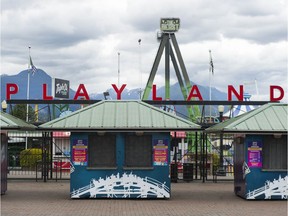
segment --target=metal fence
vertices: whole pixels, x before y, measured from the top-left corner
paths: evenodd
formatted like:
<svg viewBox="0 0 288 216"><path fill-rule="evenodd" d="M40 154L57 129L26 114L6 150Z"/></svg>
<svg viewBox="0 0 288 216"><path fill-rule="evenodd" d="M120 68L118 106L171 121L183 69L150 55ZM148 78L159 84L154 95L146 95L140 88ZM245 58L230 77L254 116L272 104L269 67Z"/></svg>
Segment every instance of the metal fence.
<svg viewBox="0 0 288 216"><path fill-rule="evenodd" d="M49 179L70 179L70 146L69 139L70 133L66 132L46 132L30 131L26 132L21 131L13 132L8 132L8 179L30 179L43 180L45 181Z"/></svg>
<svg viewBox="0 0 288 216"><path fill-rule="evenodd" d="M41 132L37 131L31 132L17 132L8 132L9 139L8 144L8 179L14 178L42 180L46 180L51 179L55 180L62 179L70 179L70 132ZM233 137L229 136L221 136L213 134L208 136L207 134L199 133L192 138L187 137L182 141L178 138L176 145L172 140L171 155L171 181L181 180L190 181L195 180L212 181L216 182L220 180L234 180L233 159L234 150L233 143ZM223 165L219 164L221 160L220 147L221 142L223 147Z"/></svg>
<svg viewBox="0 0 288 216"><path fill-rule="evenodd" d="M198 135L193 134L192 138L187 137L182 140L180 139L176 140L176 145L172 143L171 160L171 178L174 182L178 180L190 181L195 180L212 181L216 182L221 180L230 180L230 181L234 179L233 158L234 151L233 140L233 136L227 135L222 136L214 134L208 134L198 133ZM220 145L222 145L222 154L220 153L221 151Z"/></svg>

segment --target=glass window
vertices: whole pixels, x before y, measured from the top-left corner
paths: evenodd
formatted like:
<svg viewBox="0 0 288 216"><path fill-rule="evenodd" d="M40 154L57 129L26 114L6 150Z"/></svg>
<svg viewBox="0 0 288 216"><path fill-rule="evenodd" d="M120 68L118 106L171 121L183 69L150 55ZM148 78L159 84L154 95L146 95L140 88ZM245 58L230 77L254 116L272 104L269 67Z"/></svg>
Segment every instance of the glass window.
<svg viewBox="0 0 288 216"><path fill-rule="evenodd" d="M283 135L279 138L274 138L273 134L270 136L265 136L263 148L263 169L287 169L287 136L283 136Z"/></svg>
<svg viewBox="0 0 288 216"><path fill-rule="evenodd" d="M148 135L136 136L138 135L129 135L126 137L125 148L125 166L128 167L151 167L152 165L152 137Z"/></svg>
<svg viewBox="0 0 288 216"><path fill-rule="evenodd" d="M88 167L115 167L116 165L116 137L115 135L107 134L101 136L97 134L94 134L89 136L88 141Z"/></svg>

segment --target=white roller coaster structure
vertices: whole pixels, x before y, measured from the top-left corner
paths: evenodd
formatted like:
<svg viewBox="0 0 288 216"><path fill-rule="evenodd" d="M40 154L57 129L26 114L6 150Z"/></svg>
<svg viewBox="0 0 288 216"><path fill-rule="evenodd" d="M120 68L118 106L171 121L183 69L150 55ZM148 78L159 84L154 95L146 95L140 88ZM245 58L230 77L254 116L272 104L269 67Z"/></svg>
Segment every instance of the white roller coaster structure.
<svg viewBox="0 0 288 216"><path fill-rule="evenodd" d="M262 187L254 190L250 192L250 191L246 194L247 199L254 199L259 196L264 194L265 195L265 199L270 199L274 196L280 196L282 200L283 199L287 199L288 195L288 176L286 176L283 178L282 179L280 175L278 180L274 179L271 183L271 181L266 181L265 185Z"/></svg>

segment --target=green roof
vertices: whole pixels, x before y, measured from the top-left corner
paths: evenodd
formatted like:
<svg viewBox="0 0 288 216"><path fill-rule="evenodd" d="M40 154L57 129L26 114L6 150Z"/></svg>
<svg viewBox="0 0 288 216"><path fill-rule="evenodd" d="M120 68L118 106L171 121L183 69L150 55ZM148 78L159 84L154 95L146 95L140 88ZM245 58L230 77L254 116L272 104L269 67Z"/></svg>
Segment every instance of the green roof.
<svg viewBox="0 0 288 216"><path fill-rule="evenodd" d="M39 126L40 129L50 130L83 131L92 130L101 131L157 131L192 130L201 130L200 126L177 116L164 111L158 108L141 101L113 100L104 100L72 113L64 117L53 120Z"/></svg>
<svg viewBox="0 0 288 216"><path fill-rule="evenodd" d="M218 124L206 129L206 132L220 132L249 133L287 133L288 108L288 104L278 103L269 103L251 111L241 115Z"/></svg>
<svg viewBox="0 0 288 216"><path fill-rule="evenodd" d="M31 130L36 129L36 126L35 126L31 124L27 123L24 121L16 117L1 111L0 122L1 131L2 130L20 130L18 129L27 130Z"/></svg>

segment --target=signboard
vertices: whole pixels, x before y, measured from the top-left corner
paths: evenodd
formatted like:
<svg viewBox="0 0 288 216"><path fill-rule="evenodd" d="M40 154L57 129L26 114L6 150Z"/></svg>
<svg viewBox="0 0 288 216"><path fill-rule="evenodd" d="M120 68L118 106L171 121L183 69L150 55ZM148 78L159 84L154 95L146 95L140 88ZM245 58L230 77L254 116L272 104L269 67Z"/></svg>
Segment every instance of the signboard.
<svg viewBox="0 0 288 216"><path fill-rule="evenodd" d="M86 166L87 164L87 148L88 140L86 139L73 139L72 156L72 161L74 165L79 165Z"/></svg>
<svg viewBox="0 0 288 216"><path fill-rule="evenodd" d="M160 23L160 30L163 32L177 32L179 30L180 26L180 19L178 18L161 18Z"/></svg>
<svg viewBox="0 0 288 216"><path fill-rule="evenodd" d="M258 141L252 141L248 142L248 167L262 168L262 142Z"/></svg>
<svg viewBox="0 0 288 216"><path fill-rule="evenodd" d="M54 85L55 92L54 93L55 98L68 99L69 99L69 82L70 81L66 80L55 78Z"/></svg>
<svg viewBox="0 0 288 216"><path fill-rule="evenodd" d="M168 164L168 140L166 139L157 139L153 140L153 165L158 166L167 166Z"/></svg>

